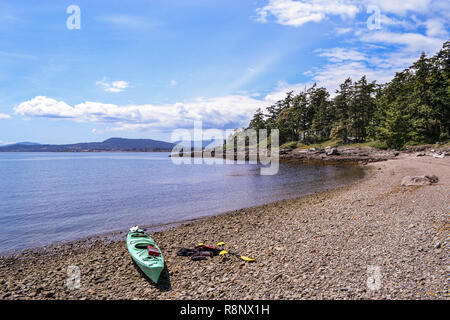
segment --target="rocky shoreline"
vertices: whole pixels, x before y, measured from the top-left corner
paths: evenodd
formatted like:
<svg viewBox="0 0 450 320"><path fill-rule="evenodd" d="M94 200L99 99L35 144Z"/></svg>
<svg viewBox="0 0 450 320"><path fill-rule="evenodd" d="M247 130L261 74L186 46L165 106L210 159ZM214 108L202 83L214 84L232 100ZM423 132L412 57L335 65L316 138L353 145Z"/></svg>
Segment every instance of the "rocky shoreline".
<svg viewBox="0 0 450 320"><path fill-rule="evenodd" d="M95 237L38 250L30 250L0 259L0 299L448 299L448 269L450 162L448 157L437 159L427 155L418 157L413 153L401 153L392 159L367 165L367 177L362 181L340 188L298 198L279 201L261 206L234 211L188 223L152 234L164 253L167 265L158 285L150 284L132 263L124 242L126 230L111 237ZM257 262L249 263L231 256L216 257L203 261L194 261L175 255L180 247L194 247L199 242L214 245L221 241L225 242L225 249L255 258ZM439 179L437 183L418 186L401 186L402 177L410 175L436 175ZM68 286L68 270L74 265L80 272L80 287L75 288ZM374 269L380 272L379 286L375 289L367 285Z"/></svg>
<svg viewBox="0 0 450 320"><path fill-rule="evenodd" d="M341 163L364 164L394 159L400 155L408 155L415 154L416 156L437 155L445 152L448 155L450 155L450 148L444 148L438 151L434 150L432 146L426 146L410 147L403 151L378 149L372 147L350 146L345 146L333 147L329 146L324 148L311 148L307 149L301 148L290 148L280 149L280 161L324 164L337 164ZM187 152L187 157L199 158L214 157L215 155L214 151L208 150ZM258 150L247 148L241 157L247 161L250 159L258 159ZM221 155L224 159L228 157L238 160L238 152L234 151L228 155L224 153ZM270 149L267 154L270 158ZM169 156L177 156L178 155L173 154ZM178 156L183 156L181 152Z"/></svg>
<svg viewBox="0 0 450 320"><path fill-rule="evenodd" d="M328 147L326 148L318 148L285 150L281 150L280 155L280 159L291 161L312 162L335 163L362 163L364 164L372 162L385 161L396 157L401 153L397 151L384 150L367 147L335 147L337 148Z"/></svg>

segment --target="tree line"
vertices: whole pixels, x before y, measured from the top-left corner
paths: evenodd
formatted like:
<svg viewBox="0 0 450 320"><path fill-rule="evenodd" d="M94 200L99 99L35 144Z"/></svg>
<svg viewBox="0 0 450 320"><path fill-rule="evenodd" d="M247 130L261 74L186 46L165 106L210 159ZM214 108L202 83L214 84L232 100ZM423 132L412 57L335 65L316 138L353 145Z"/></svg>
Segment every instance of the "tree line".
<svg viewBox="0 0 450 320"><path fill-rule="evenodd" d="M406 144L424 144L448 141L450 134L450 41L446 41L440 51L430 59L423 53L417 61L408 68L396 74L391 82L377 85L376 81L369 82L365 75L355 82L350 77L340 84L333 98L326 89L315 85L295 95L293 91L288 92L284 98L264 110L258 108L247 128L255 129L280 130L280 144L293 141L308 145L334 139L344 143L354 142L377 141L379 147L399 149Z"/></svg>

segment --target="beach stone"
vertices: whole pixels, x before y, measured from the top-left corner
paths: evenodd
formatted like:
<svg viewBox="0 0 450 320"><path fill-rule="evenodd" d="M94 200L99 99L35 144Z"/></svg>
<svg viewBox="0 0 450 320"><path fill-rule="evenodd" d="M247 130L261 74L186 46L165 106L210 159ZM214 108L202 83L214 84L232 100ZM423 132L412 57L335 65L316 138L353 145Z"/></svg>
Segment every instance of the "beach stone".
<svg viewBox="0 0 450 320"><path fill-rule="evenodd" d="M94 281L95 284L98 284L106 281L106 279L102 277L98 277L100 278L96 278Z"/></svg>
<svg viewBox="0 0 450 320"><path fill-rule="evenodd" d="M435 158L443 158L448 154L445 152L441 153L437 153L432 156Z"/></svg>
<svg viewBox="0 0 450 320"><path fill-rule="evenodd" d="M331 148L326 151L326 155L330 156L333 155L339 155L338 149L336 148Z"/></svg>
<svg viewBox="0 0 450 320"><path fill-rule="evenodd" d="M406 176L402 178L401 185L404 186L413 186L428 185L436 183L439 181L438 177L434 175L428 176L423 175L425 176Z"/></svg>
<svg viewBox="0 0 450 320"><path fill-rule="evenodd" d="M416 154L417 157L421 157L426 156L426 153L424 152L420 152Z"/></svg>

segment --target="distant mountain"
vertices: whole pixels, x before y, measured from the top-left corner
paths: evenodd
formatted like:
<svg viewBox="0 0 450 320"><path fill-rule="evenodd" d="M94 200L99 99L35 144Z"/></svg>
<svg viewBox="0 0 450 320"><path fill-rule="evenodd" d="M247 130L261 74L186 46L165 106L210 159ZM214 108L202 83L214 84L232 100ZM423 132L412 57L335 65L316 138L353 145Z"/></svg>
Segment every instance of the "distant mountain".
<svg viewBox="0 0 450 320"><path fill-rule="evenodd" d="M26 142L24 143L19 143L0 147L0 152L84 152L107 151L130 151L142 152L171 151L175 144L151 139L135 139L111 138L101 142L81 143L61 145L39 144Z"/></svg>
<svg viewBox="0 0 450 320"><path fill-rule="evenodd" d="M19 143L10 144L7 146L14 145L24 145L31 146L40 145L39 143L27 142L17 142Z"/></svg>

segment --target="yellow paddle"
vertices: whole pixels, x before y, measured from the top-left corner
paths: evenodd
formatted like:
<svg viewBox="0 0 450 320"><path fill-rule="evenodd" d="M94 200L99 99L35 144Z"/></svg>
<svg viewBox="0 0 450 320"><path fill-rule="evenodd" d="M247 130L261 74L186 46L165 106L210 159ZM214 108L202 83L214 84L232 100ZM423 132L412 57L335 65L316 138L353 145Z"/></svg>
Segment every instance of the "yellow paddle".
<svg viewBox="0 0 450 320"><path fill-rule="evenodd" d="M235 253L229 252L225 250L223 250L218 254L221 255L230 254L238 257L243 260L248 262L252 262L256 261L255 259L244 256L239 255ZM224 244L224 242L220 242L216 245L221 246L225 245Z"/></svg>

